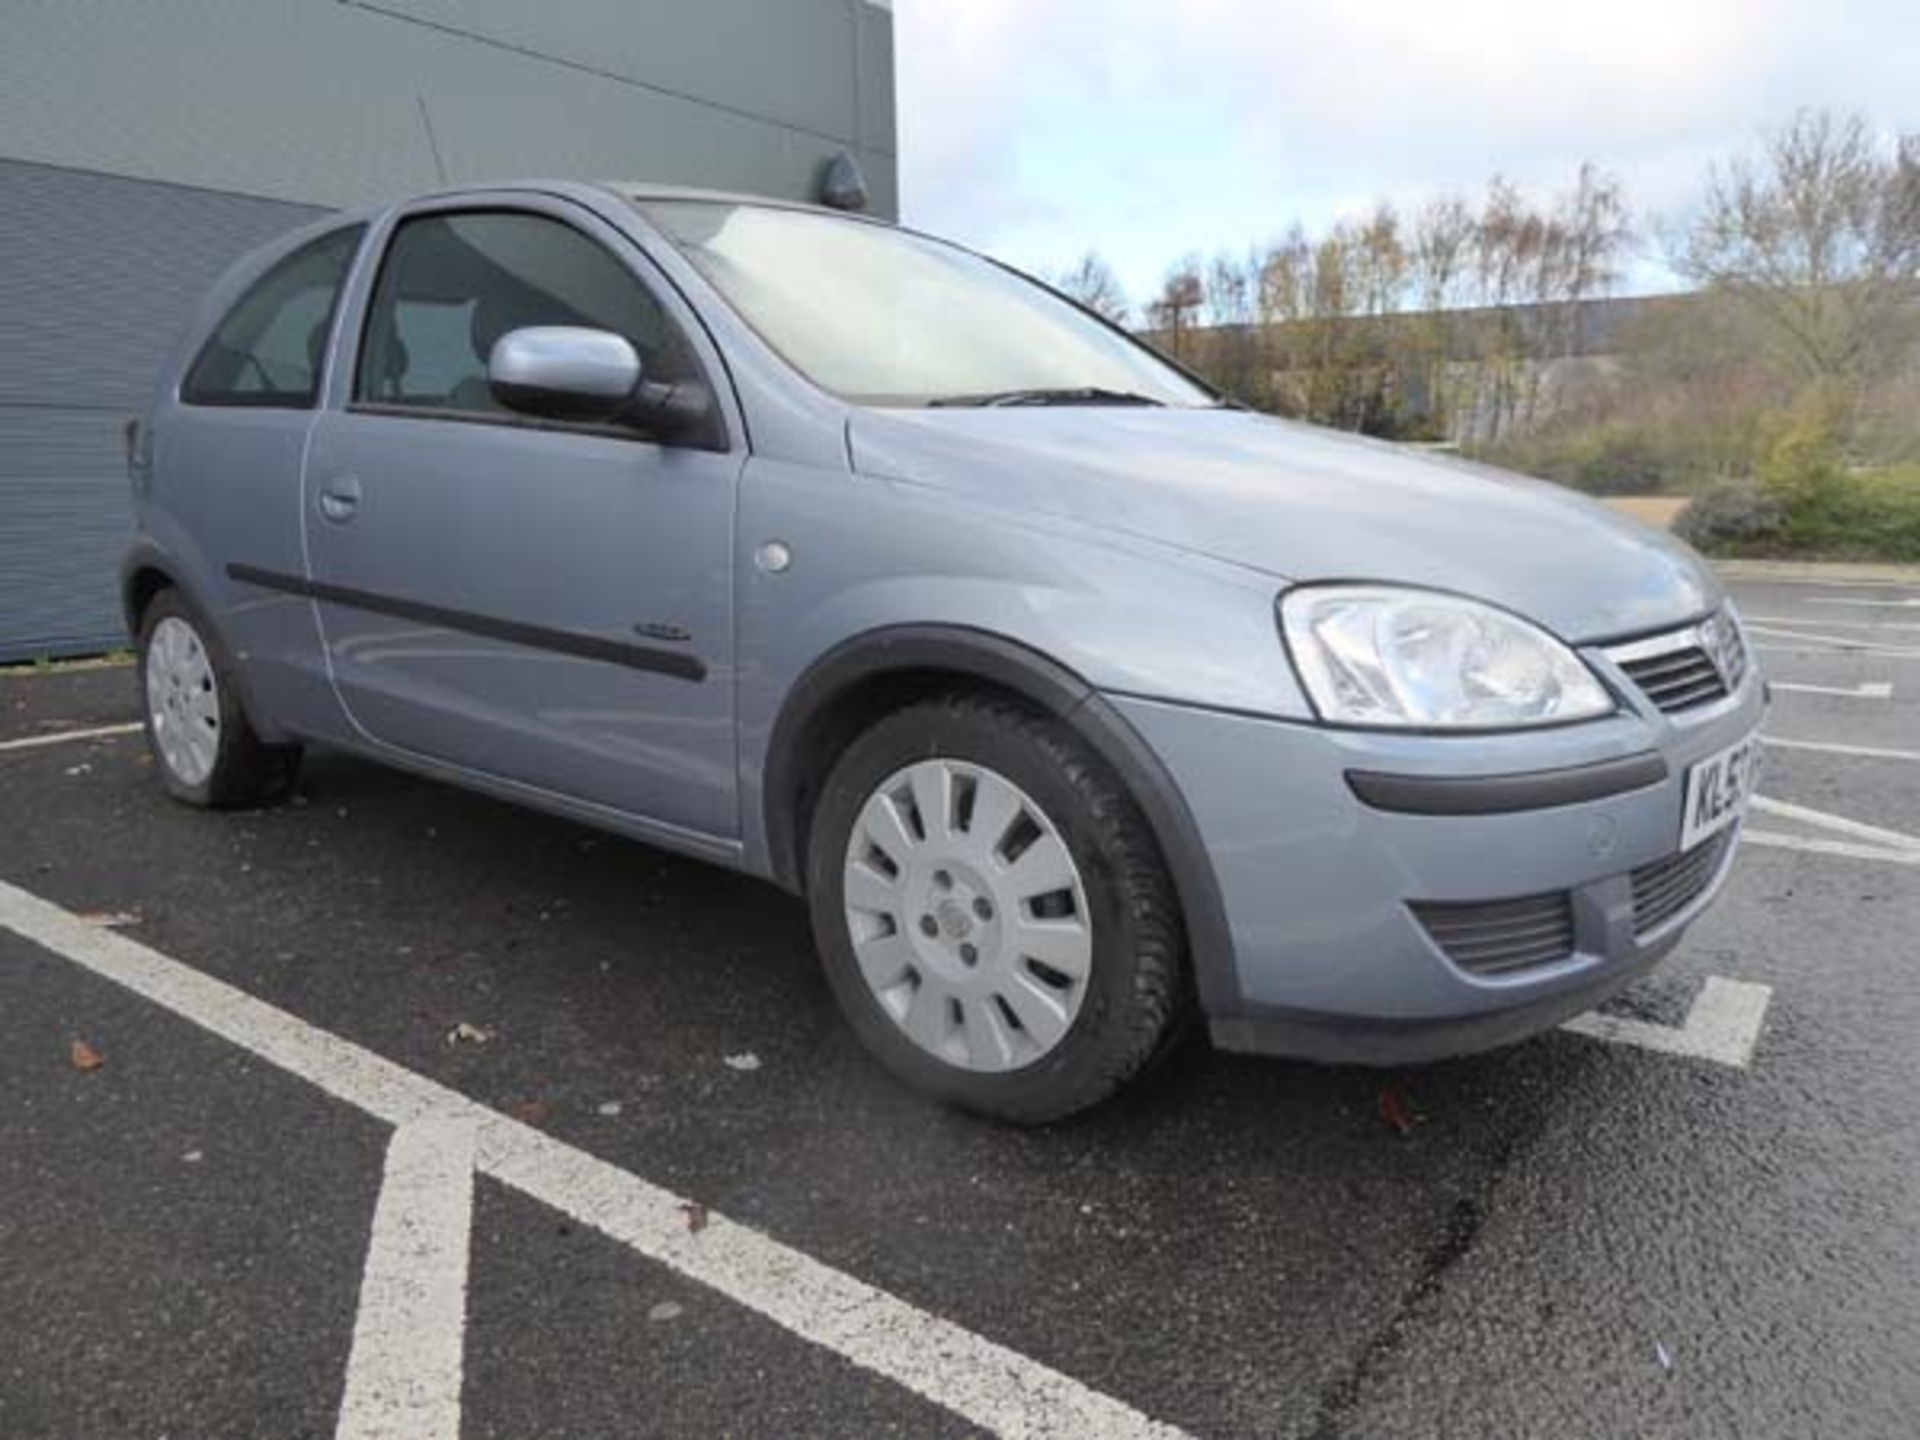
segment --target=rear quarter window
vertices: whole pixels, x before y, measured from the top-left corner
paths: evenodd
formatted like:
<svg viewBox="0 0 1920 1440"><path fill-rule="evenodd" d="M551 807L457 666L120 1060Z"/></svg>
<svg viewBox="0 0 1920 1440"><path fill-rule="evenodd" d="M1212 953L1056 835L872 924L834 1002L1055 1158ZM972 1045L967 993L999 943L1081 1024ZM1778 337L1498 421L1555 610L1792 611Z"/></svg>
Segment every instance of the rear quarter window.
<svg viewBox="0 0 1920 1440"><path fill-rule="evenodd" d="M311 408L316 402L331 321L349 268L366 228L354 226L330 232L290 253L264 273L227 311L196 357L181 386L181 401L194 405Z"/></svg>

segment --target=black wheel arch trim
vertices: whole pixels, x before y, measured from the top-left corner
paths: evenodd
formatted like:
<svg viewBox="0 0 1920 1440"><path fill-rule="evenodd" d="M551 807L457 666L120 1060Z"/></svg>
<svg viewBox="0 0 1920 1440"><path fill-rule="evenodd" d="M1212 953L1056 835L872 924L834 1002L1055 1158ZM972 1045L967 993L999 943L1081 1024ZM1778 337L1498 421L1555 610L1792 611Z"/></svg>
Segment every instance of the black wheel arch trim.
<svg viewBox="0 0 1920 1440"><path fill-rule="evenodd" d="M119 593L126 630L130 640L138 642L142 613L135 605L136 578L144 572L151 571L163 576L170 587L182 590L203 614L208 610L204 601L182 577L184 571L156 544L144 538L133 541L121 562L119 580Z"/></svg>
<svg viewBox="0 0 1920 1440"><path fill-rule="evenodd" d="M1666 759L1656 751L1643 752L1565 768L1470 776L1431 776L1348 770L1345 778L1356 797L1373 809L1408 814L1439 816L1495 815L1537 810L1597 800L1663 783L1670 773Z"/></svg>
<svg viewBox="0 0 1920 1440"><path fill-rule="evenodd" d="M1026 698L1068 724L1118 775L1151 827L1180 899L1193 974L1204 1010L1218 1014L1236 1009L1239 995L1231 935L1219 886L1194 817L1166 767L1120 712L1083 678L1039 650L995 633L963 626L918 624L886 627L847 639L814 662L789 691L769 736L762 790L769 867L776 881L797 894L805 888L797 805L810 725L851 688L894 672L945 671L973 677Z"/></svg>

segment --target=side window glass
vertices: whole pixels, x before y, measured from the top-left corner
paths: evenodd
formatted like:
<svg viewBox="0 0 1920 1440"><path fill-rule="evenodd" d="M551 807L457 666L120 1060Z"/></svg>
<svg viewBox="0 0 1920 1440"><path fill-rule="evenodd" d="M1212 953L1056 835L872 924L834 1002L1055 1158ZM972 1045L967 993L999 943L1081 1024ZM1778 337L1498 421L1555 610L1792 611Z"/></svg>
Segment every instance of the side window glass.
<svg viewBox="0 0 1920 1440"><path fill-rule="evenodd" d="M427 215L403 222L389 245L366 320L354 399L384 405L487 414L511 413L493 396L486 375L493 344L509 331L529 326L568 325L612 331L633 343L647 378L667 382L696 378L699 369L682 334L643 283L607 250L572 227L547 217L511 211Z"/></svg>
<svg viewBox="0 0 1920 1440"><path fill-rule="evenodd" d="M316 401L331 320L346 275L364 230L362 225L332 232L298 249L271 268L244 293L218 325L191 366L180 390L186 404L311 408Z"/></svg>

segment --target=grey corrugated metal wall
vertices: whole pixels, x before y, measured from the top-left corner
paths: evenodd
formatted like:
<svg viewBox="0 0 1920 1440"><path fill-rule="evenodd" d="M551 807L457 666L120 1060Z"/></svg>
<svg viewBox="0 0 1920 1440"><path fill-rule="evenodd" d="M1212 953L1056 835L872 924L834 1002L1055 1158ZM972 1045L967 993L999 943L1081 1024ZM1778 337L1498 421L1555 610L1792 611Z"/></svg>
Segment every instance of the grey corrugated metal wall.
<svg viewBox="0 0 1920 1440"><path fill-rule="evenodd" d="M234 256L322 211L312 207L0 160L0 662L41 654L84 653L124 642L113 579L126 544L129 513L122 427L146 403L161 359L201 295Z"/></svg>
<svg viewBox="0 0 1920 1440"><path fill-rule="evenodd" d="M94 650L120 641L112 580L128 522L120 427L146 398L158 360L207 284L236 254L326 208L367 203L435 185L539 174L650 179L811 199L821 168L844 148L861 160L879 214L896 214L891 14L872 0L551 0L157 0L114 5L41 0L7 8L0 65L0 660Z"/></svg>

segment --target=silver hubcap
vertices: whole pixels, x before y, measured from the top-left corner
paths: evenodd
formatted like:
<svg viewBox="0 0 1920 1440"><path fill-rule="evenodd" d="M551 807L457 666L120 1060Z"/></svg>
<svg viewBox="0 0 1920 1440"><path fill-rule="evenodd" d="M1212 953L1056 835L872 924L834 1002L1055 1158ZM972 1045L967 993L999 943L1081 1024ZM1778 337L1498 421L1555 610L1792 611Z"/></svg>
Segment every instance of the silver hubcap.
<svg viewBox="0 0 1920 1440"><path fill-rule="evenodd" d="M152 732L162 761L178 780L189 786L202 784L213 771L220 735L219 698L211 660L191 624L170 615L157 624L149 642L145 668L147 706Z"/></svg>
<svg viewBox="0 0 1920 1440"><path fill-rule="evenodd" d="M1035 1062L1061 1043L1082 1005L1092 967L1092 933L1081 877L1063 837L1037 804L1004 776L961 760L931 759L903 768L875 790L856 819L845 860L843 904L861 976L884 1011L923 1052L965 1070L1003 1073Z"/></svg>

